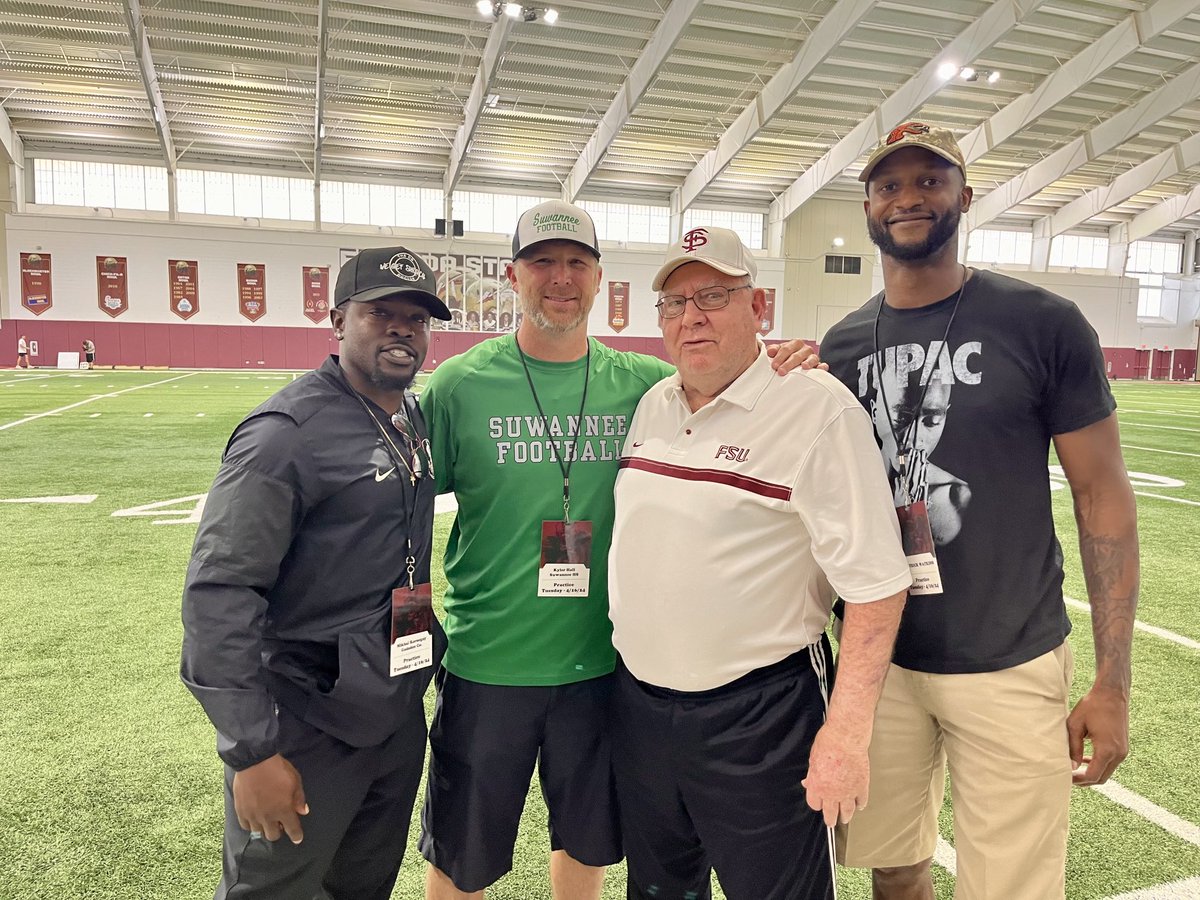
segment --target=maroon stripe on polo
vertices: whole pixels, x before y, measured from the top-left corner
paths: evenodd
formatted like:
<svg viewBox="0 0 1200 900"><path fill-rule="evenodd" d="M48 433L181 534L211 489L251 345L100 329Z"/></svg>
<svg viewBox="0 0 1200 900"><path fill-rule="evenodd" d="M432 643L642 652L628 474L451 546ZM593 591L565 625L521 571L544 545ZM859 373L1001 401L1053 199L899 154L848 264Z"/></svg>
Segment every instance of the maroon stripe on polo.
<svg viewBox="0 0 1200 900"><path fill-rule="evenodd" d="M636 469L658 475L692 481L703 481L722 484L770 498L789 502L792 493L790 487L726 471L713 469L698 469L654 461L639 457L624 457L620 460L619 467Z"/></svg>

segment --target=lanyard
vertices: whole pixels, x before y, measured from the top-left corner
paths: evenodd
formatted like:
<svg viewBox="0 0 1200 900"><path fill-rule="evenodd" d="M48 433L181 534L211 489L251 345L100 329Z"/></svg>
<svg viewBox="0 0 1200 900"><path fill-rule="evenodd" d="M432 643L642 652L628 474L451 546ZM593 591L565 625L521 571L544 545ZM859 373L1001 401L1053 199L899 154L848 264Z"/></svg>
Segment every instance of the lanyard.
<svg viewBox="0 0 1200 900"><path fill-rule="evenodd" d="M569 523L569 496L570 488L569 475L574 460L578 455L578 447L581 433L583 429L583 417L587 396L590 377L590 340L585 358L585 373L581 403L571 452L565 461L558 451L556 441L549 441L552 454L560 469L563 479L563 499L564 521ZM514 341L518 350L527 381L546 434L550 435L550 425L538 397L525 356L518 340L514 334Z"/></svg>
<svg viewBox="0 0 1200 900"><path fill-rule="evenodd" d="M387 430L363 397L354 390L354 395L359 401L385 442L385 448L398 468L401 464L408 470L410 483L415 488L423 473L420 458L413 438L407 438L413 448L413 464L409 463L393 441ZM406 531L406 556L405 563L409 589L415 588L415 559L412 548L412 532L418 503L416 495L419 489L415 489L412 503L409 509ZM406 409L405 401L402 396L402 409ZM402 494L407 495L402 489Z"/></svg>
<svg viewBox="0 0 1200 900"><path fill-rule="evenodd" d="M886 396L883 353L879 344L879 326L880 314L886 299L884 293L876 310L873 325L873 354L877 369L877 379L879 398L884 407L884 412L897 449L897 463L899 467L900 483L907 501L912 502L908 476L909 450L915 447L917 432L925 398L936 367L936 362L929 366L929 372L921 386L921 391L911 418L902 436L897 430L890 403ZM967 278L967 268L963 265L963 277L955 297L954 305L938 350L939 355L947 346L948 337L963 295Z"/></svg>

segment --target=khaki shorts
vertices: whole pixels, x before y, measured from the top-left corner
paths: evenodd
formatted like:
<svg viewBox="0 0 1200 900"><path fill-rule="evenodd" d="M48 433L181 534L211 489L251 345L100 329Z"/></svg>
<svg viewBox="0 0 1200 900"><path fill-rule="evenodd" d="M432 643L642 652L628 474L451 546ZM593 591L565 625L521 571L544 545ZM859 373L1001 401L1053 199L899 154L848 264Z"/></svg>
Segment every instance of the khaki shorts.
<svg viewBox="0 0 1200 900"><path fill-rule="evenodd" d="M953 796L954 842L957 855L956 900L1009 900L1028 897L1049 900L1063 897L1071 772L1066 721L1074 661L1068 643L1012 669L976 674L928 674L891 665L876 715L870 754L871 776L868 806L837 830L837 858L845 866L883 868L916 864L934 855L947 763Z"/></svg>

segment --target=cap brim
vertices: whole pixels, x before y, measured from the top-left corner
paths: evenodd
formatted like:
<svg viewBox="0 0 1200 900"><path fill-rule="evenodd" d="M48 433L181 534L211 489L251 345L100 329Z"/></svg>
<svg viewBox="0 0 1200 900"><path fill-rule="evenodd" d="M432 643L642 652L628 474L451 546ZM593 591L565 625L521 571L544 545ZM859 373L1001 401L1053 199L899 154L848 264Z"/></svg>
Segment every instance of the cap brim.
<svg viewBox="0 0 1200 900"><path fill-rule="evenodd" d="M908 142L895 144L886 148L876 156L870 159L858 176L860 182L867 182L873 169L882 161L895 152L910 147L917 147L940 157L962 171L965 178L965 169L960 162L947 152L935 147L915 142Z"/></svg>
<svg viewBox="0 0 1200 900"><path fill-rule="evenodd" d="M654 278L651 286L654 291L659 291L672 272L683 265L692 262L701 262L724 274L734 276L742 276L750 274L748 269L731 266L727 264L711 260L700 254L689 254L676 257L666 262L658 271Z"/></svg>
<svg viewBox="0 0 1200 900"><path fill-rule="evenodd" d="M443 320L451 320L451 315L449 309L442 300L435 295L423 290L410 288L399 288L388 286L383 286L369 289L344 299L335 304L339 307L346 302L365 302L384 299L408 299L421 304L434 317Z"/></svg>
<svg viewBox="0 0 1200 900"><path fill-rule="evenodd" d="M576 244L582 247L594 256L597 260L601 259L601 255L599 251L587 243L560 236L554 236L530 243L523 247L514 255L514 259L522 258L528 254L530 250L542 243L553 241L565 241Z"/></svg>

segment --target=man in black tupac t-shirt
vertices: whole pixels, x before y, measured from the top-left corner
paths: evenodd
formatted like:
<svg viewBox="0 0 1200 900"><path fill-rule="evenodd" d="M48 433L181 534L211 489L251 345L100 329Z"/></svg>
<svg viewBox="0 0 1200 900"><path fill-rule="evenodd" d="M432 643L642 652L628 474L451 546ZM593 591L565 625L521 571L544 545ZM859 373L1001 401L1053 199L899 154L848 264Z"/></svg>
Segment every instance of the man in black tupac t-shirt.
<svg viewBox="0 0 1200 900"><path fill-rule="evenodd" d="M839 832L838 851L842 864L872 867L876 898L933 898L930 872L947 763L954 787L958 898L1063 897L1070 785L1104 783L1127 753L1131 637L1138 586L1136 509L1120 451L1117 421L1096 335L1074 304L1033 285L990 272L974 272L956 261L958 223L972 198L961 151L949 131L912 121L888 134L864 167L866 227L882 254L885 291L830 330L820 347L822 357L872 414L901 519L913 534L907 549L915 579L876 719L870 754L870 804ZM1097 654L1096 681L1068 714L1071 662L1062 586L1062 553L1054 531L1047 464L1051 440L1073 491Z"/></svg>

